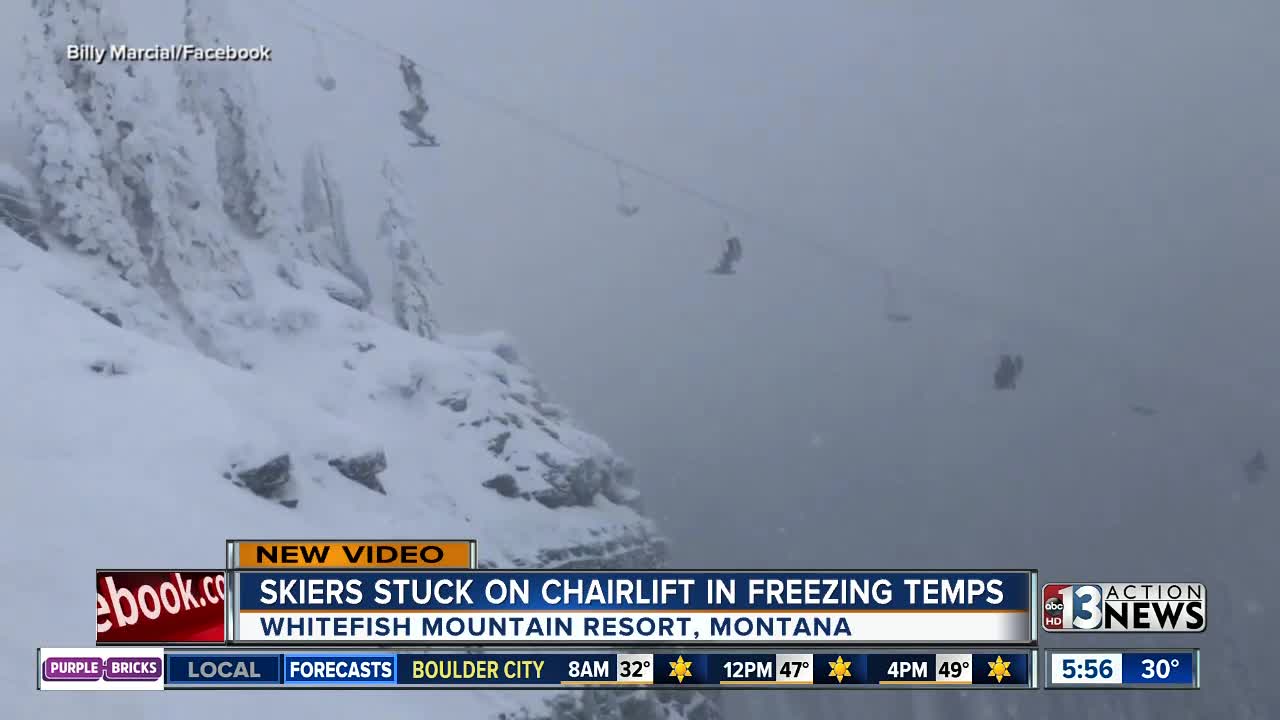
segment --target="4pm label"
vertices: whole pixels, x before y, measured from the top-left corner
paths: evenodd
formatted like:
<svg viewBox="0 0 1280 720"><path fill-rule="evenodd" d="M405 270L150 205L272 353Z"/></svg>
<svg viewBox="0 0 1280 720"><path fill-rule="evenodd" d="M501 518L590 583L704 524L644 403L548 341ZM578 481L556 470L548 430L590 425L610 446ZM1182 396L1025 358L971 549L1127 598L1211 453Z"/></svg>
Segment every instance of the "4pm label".
<svg viewBox="0 0 1280 720"><path fill-rule="evenodd" d="M1125 583L1052 583L1044 585L1041 600L1043 629L1048 632L1082 632L1185 633L1202 632L1206 626L1205 587L1200 583L1165 583L1129 582Z"/></svg>

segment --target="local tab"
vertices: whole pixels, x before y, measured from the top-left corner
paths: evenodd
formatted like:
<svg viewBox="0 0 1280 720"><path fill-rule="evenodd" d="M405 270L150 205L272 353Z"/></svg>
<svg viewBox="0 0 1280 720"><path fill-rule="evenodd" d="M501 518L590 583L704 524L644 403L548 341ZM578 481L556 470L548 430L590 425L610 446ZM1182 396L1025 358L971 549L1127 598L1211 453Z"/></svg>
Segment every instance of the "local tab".
<svg viewBox="0 0 1280 720"><path fill-rule="evenodd" d="M228 550L229 569L265 569L270 568L305 569L309 568L346 569L384 568L389 569L475 569L475 542L468 540L387 540L383 541L229 541Z"/></svg>
<svg viewBox="0 0 1280 720"><path fill-rule="evenodd" d="M172 686L207 686L276 685L281 684L281 658L280 654L184 653L171 653L166 656L166 684Z"/></svg>

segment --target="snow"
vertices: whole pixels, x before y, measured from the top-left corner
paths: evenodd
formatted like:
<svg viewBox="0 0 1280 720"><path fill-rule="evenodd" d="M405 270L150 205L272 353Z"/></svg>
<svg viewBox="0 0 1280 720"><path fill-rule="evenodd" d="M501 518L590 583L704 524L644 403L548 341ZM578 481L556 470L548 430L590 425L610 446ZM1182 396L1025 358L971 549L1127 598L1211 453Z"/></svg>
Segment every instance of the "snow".
<svg viewBox="0 0 1280 720"><path fill-rule="evenodd" d="M10 163L0 162L0 186L6 186L12 188L17 188L29 193L31 188L29 179L16 167Z"/></svg>
<svg viewBox="0 0 1280 720"><path fill-rule="evenodd" d="M84 581L96 567L218 567L227 537L478 537L482 560L536 563L535 550L591 541L596 533L649 524L631 510L599 499L596 507L548 510L533 502L502 498L479 483L508 466L485 450L488 428L458 427L456 414L435 404L445 394L467 390L472 413L510 412L498 372L514 385L529 376L487 350L464 350L418 338L332 300L320 289L297 291L273 274L274 262L267 255L245 254L260 293L253 305L208 304L202 312L219 319L220 340L254 369L230 368L181 345L181 334L170 330L171 345L129 326L145 315L120 302L122 328L109 323L73 299L78 296L148 305L135 288L88 270L75 254L46 254L0 227L0 336L7 338L0 394L14 411L0 415L0 449L9 482L0 569L17 593L7 593L6 610L23 622L6 625L0 674L16 703L12 717L69 716L73 713L163 713L190 707L190 699L35 697L29 655L33 647L91 645L93 632L83 600ZM278 710L376 711L389 717L422 717L421 704L398 696L314 697L253 694L202 699L213 712ZM293 454L300 506L292 510L251 494L220 476L233 462L259 463L285 451ZM327 457L379 449L387 452L386 497L346 480L326 465ZM444 693L431 706L451 717L482 717L537 700L537 696ZM561 425L563 445L533 430L518 435L531 452L548 452L560 458L608 448L600 440ZM424 387L411 399L396 390L421 377ZM110 375L90 370L96 362L111 364L123 373Z"/></svg>

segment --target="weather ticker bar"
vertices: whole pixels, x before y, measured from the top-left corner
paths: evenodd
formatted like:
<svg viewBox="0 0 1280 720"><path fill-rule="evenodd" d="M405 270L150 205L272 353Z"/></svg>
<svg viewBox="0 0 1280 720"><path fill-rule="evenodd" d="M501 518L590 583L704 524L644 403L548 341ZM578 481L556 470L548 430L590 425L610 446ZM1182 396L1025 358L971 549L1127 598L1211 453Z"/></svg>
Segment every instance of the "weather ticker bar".
<svg viewBox="0 0 1280 720"><path fill-rule="evenodd" d="M1023 648L972 651L872 650L757 653L655 652L519 652L467 653L328 650L324 651L263 650L250 652L152 648L98 648L41 649L38 655L38 688L43 690L182 689L532 689L622 686L706 689L711 688L956 688L1027 689L1037 687L1037 650Z"/></svg>

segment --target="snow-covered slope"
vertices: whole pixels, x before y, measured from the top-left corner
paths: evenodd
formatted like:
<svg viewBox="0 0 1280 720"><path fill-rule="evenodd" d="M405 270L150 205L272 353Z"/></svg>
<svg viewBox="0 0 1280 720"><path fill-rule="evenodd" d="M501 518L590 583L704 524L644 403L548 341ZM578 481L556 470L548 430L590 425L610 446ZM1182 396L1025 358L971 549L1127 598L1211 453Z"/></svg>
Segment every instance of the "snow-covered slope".
<svg viewBox="0 0 1280 720"><path fill-rule="evenodd" d="M30 648L90 643L92 630L80 590L96 566L219 566L223 539L230 536L476 537L483 561L500 566L653 565L661 561L664 545L650 522L631 507L638 497L621 462L602 441L574 427L546 398L502 335L455 339L451 345L416 337L336 302L321 291L298 291L266 271L254 280L261 292L256 303L226 308L218 336L245 361L245 368L228 367L181 346L181 333L167 327L141 291L101 273L72 253L45 252L0 227L0 336L6 337L0 393L10 411L0 415L0 450L8 482L1 567L8 578L5 606L14 619L3 632L5 701L16 700L13 717L64 717L75 706L100 716L103 700L37 696L30 680ZM476 697L450 693L450 717L484 717L537 700L527 695ZM254 488L235 482L239 472L284 455L292 471L282 487ZM383 452L386 470L351 480L329 461ZM122 712L167 712L172 699L116 699ZM335 700L292 696L274 701L299 711ZM230 712L237 702L263 710L259 697L204 701ZM398 699L352 701L397 716ZM421 708L406 703L403 717L421 717Z"/></svg>
<svg viewBox="0 0 1280 720"><path fill-rule="evenodd" d="M303 158L282 158L253 80L242 63L72 62L65 47L131 42L145 46L155 26L106 0L38 0L28 12L12 13L26 33L16 113L26 152L0 166L0 337L5 338L0 390L10 410L0 422L0 456L13 486L6 499L4 569L10 575L4 603L16 619L1 636L3 697L19 717L66 716L76 706L101 716L100 701L37 697L29 681L31 647L91 643L76 589L95 567L218 566L224 538L236 536L477 538L483 565L502 567L656 567L664 561L665 542L642 512L631 471L604 441L578 428L566 410L552 402L504 335L441 336L433 307L434 278L423 225L415 222L424 192L383 157L375 232L352 254L340 180L321 147L309 143L302 181L290 183L281 166ZM571 718L591 707L629 717L714 717L712 706L693 696L675 699L642 692L618 697L511 695L494 700L460 693L432 706L448 717L490 717L522 708L522 717ZM223 0L187 0L165 32L204 45L221 45L234 23ZM170 699L122 700L130 716L165 710ZM395 715L398 704L365 698L360 708ZM317 701L279 701L299 712L321 707ZM383 269L371 282L364 266Z"/></svg>

